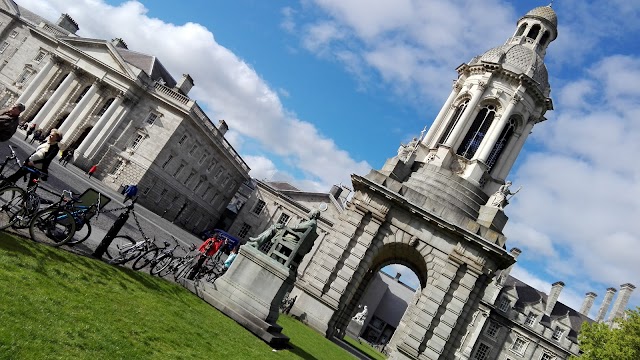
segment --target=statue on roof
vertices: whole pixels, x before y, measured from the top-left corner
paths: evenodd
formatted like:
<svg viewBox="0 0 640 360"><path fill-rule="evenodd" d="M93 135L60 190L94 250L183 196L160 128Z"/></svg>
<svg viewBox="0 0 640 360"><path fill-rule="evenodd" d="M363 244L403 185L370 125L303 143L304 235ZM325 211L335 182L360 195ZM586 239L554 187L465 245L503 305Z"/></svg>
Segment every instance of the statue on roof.
<svg viewBox="0 0 640 360"><path fill-rule="evenodd" d="M489 198L486 205L491 207L495 207L501 210L509 204L509 200L516 194L520 191L521 187L514 192L510 192L510 187L513 183L510 181L506 181L504 185L501 185L497 191L492 195Z"/></svg>

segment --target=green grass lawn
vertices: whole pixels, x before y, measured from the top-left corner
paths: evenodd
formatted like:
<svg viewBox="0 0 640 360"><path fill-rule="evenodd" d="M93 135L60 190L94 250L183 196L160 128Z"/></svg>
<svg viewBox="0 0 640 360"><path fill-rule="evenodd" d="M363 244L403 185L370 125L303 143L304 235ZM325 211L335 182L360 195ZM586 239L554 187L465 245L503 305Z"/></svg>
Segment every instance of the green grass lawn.
<svg viewBox="0 0 640 360"><path fill-rule="evenodd" d="M276 351L232 320L180 286L146 274L112 266L97 260L82 257L0 232L0 359L92 359L347 359L353 358L347 352L303 324L289 317L282 316L279 322L284 328L284 333L291 338L292 349Z"/></svg>

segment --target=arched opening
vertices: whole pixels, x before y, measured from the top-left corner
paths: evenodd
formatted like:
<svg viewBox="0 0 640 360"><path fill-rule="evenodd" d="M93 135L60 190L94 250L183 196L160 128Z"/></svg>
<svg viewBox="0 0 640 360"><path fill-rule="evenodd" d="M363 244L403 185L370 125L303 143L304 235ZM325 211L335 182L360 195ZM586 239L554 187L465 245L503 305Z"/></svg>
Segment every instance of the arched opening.
<svg viewBox="0 0 640 360"><path fill-rule="evenodd" d="M487 160L487 165L490 169L496 164L513 135L518 124L518 117L514 115L509 120L505 127L501 133L489 156Z"/></svg>
<svg viewBox="0 0 640 360"><path fill-rule="evenodd" d="M462 142L457 152L457 154L466 158L466 159L470 159L473 157L480 146L491 125L496 113L496 109L495 105L490 104L484 106L479 112Z"/></svg>
<svg viewBox="0 0 640 360"><path fill-rule="evenodd" d="M540 41L540 45L545 46L547 43L550 37L550 35L549 31L545 31L542 36Z"/></svg>
<svg viewBox="0 0 640 360"><path fill-rule="evenodd" d="M346 307L344 319L345 335L368 343L383 352L395 332L402 324L402 320L409 308L416 303L416 299L420 296L420 290L426 286L426 277L427 271L426 262L422 254L412 246L404 243L388 243L383 246L375 257L369 270L365 274L350 302ZM365 306L367 307L367 315L362 318L362 324L358 323L357 315L362 313Z"/></svg>
<svg viewBox="0 0 640 360"><path fill-rule="evenodd" d="M53 91L57 90L63 82L67 77L69 75L68 73L63 76L62 75L59 81L58 81L54 87L52 87Z"/></svg>
<svg viewBox="0 0 640 360"><path fill-rule="evenodd" d="M521 25L518 29L515 36L521 36L524 32L527 26L527 23L525 23Z"/></svg>
<svg viewBox="0 0 640 360"><path fill-rule="evenodd" d="M90 131L91 131L92 127L86 127L81 134L68 148L75 149L77 149L84 140ZM82 154L78 154L76 155L80 155Z"/></svg>
<svg viewBox="0 0 640 360"><path fill-rule="evenodd" d="M527 35L527 39L528 38L535 40L538 36L539 33L541 29L541 26L538 24L536 24L532 26Z"/></svg>
<svg viewBox="0 0 640 360"><path fill-rule="evenodd" d="M447 125L438 142L438 145L446 143L449 137L465 110L470 100L466 99L457 107L452 117L447 123Z"/></svg>

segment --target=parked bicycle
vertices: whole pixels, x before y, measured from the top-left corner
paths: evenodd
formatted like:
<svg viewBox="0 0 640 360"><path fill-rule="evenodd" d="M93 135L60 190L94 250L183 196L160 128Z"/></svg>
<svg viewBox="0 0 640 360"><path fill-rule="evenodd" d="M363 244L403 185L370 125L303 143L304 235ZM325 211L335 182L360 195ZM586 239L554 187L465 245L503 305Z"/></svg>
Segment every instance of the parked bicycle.
<svg viewBox="0 0 640 360"><path fill-rule="evenodd" d="M189 250L185 249L181 246L179 246L181 250L186 254L182 256L175 256L173 252L170 254L166 254L158 258L158 260L150 270L150 274L160 276L158 277L163 277L170 274L174 274L180 268L191 262L196 255L194 252L196 250L196 246L192 244L189 248Z"/></svg>
<svg viewBox="0 0 640 360"><path fill-rule="evenodd" d="M27 228L31 220L40 208L40 204L49 202L40 197L37 192L40 183L40 179L33 179L31 183L24 189L14 184L0 187L0 230L10 227L19 228ZM28 171L40 175L40 170L26 166L21 166Z"/></svg>
<svg viewBox="0 0 640 360"><path fill-rule="evenodd" d="M170 243L165 241L163 247L158 247L150 249L145 252L135 259L132 265L132 270L140 270L148 266L153 267L159 261L161 257L165 258L171 256L171 255L179 245L176 240L177 239L173 238L176 243L172 247Z"/></svg>

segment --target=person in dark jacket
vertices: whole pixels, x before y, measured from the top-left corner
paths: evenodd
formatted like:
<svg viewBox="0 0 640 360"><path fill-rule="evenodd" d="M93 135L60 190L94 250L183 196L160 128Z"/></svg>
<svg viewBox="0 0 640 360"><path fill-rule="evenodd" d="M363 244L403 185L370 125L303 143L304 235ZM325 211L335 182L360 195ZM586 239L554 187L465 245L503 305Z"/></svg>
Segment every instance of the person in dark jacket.
<svg viewBox="0 0 640 360"><path fill-rule="evenodd" d="M19 115L25 110L25 106L21 103L16 103L14 106L0 110L0 141L4 142L9 140L14 135L17 130L19 123Z"/></svg>
<svg viewBox="0 0 640 360"><path fill-rule="evenodd" d="M57 155L59 151L59 147L58 143L62 140L62 134L57 129L53 129L50 133L47 141L40 144L25 162L25 165L19 169L13 174L7 177L0 186L1 187L9 183L14 183L24 176L28 174L30 175L28 186L33 186L33 180L40 178L40 173L44 174L43 178L46 182L46 177L48 174L48 168L50 164ZM24 167L34 168L40 171L32 172Z"/></svg>

